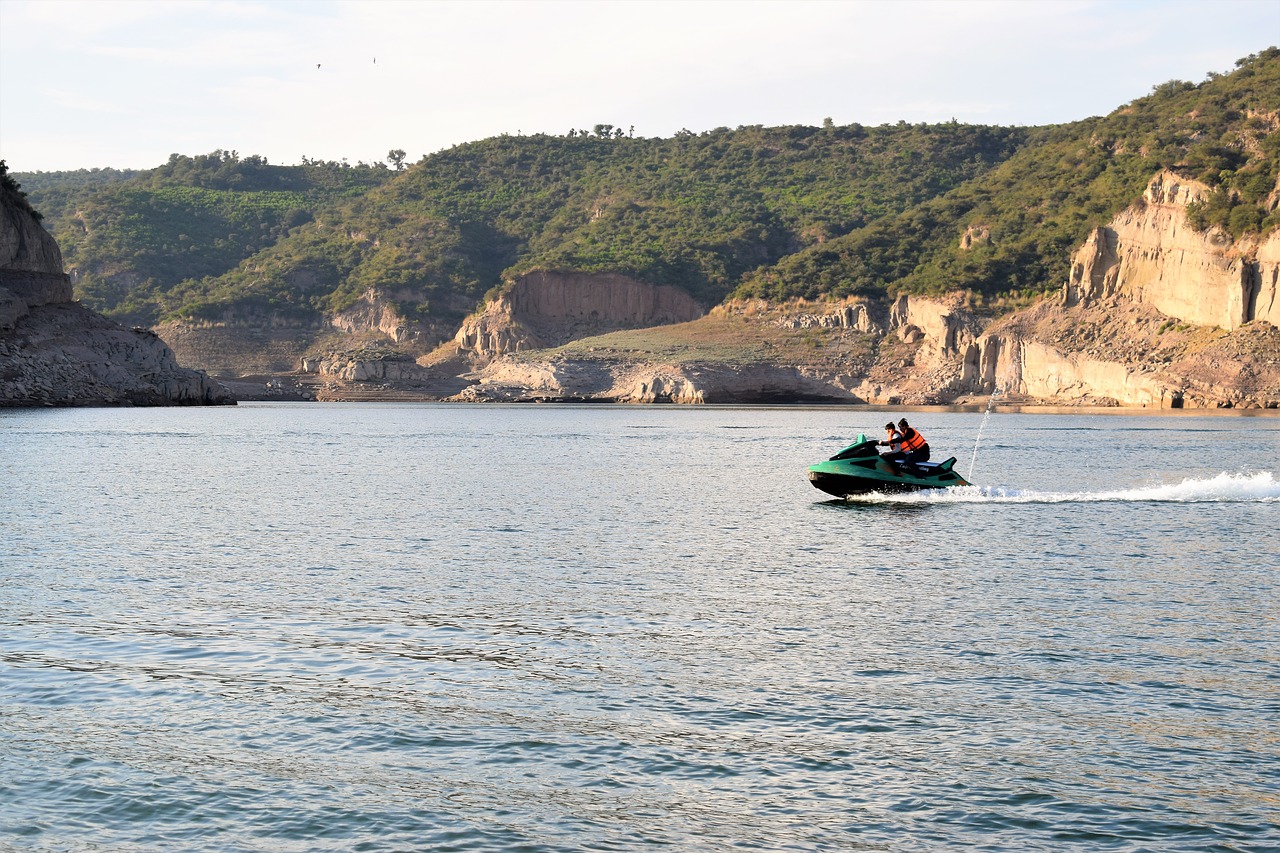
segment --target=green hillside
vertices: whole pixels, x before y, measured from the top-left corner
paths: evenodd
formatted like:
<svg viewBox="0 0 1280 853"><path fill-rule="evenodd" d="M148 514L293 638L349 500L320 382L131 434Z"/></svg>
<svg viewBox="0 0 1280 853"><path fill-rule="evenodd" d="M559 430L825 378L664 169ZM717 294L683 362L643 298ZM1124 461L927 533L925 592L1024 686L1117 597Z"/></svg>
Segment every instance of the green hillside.
<svg viewBox="0 0 1280 853"><path fill-rule="evenodd" d="M984 173L1014 152L1027 134L1021 130L951 125L938 128L904 126L877 128L746 128L664 139L639 139L611 136L505 136L462 145L429 157L402 175L344 205L331 208L230 273L185 284L161 302L166 315L209 316L238 303L284 313L340 310L371 287L399 294L409 315L457 320L506 277L533 268L623 272L647 281L679 285L710 305L720 300L753 268L775 262L810 243L907 208ZM300 289L301 279L317 285Z"/></svg>
<svg viewBox="0 0 1280 853"><path fill-rule="evenodd" d="M1237 236L1276 226L1265 205L1280 170L1280 52L1273 47L1197 84L1171 81L1109 115L1049 128L1005 128L954 124L719 129L669 138L631 138L609 125L567 136L500 136L439 151L407 169L328 163L283 167L228 152L180 158L147 172L15 174L59 240L83 300L102 311L148 323L165 318L271 315L304 318L341 310L373 287L399 302L408 316L448 324L511 276L534 268L616 272L684 288L709 306L729 295L780 298L968 290L992 306L1015 301L1062 284L1073 248L1095 227L1138 198L1153 173L1169 167L1218 189L1192 216L1199 226L1219 225Z"/></svg>
<svg viewBox="0 0 1280 853"><path fill-rule="evenodd" d="M295 166L272 166L260 157L240 158L236 152L218 151L193 158L175 154L159 168L140 172L104 169L14 175L60 244L67 268L77 270L77 296L96 310L141 322L153 322L168 292L185 280L222 274L235 269L246 258L277 242L335 200L361 194L391 177L388 168L316 162Z"/></svg>
<svg viewBox="0 0 1280 853"><path fill-rule="evenodd" d="M827 243L793 254L772 268L757 270L746 278L736 295L780 298L891 292L930 293L966 289L988 300L1058 287L1066 280L1072 253L1091 228L1107 223L1120 209L1139 199L1148 180L1165 167L1216 188L1209 202L1191 211L1193 224L1221 226L1235 236L1268 230L1280 223L1280 214L1265 211L1266 198L1276 188L1280 164L1280 50L1273 48L1241 61L1232 75L1211 75L1200 86L1174 80L1154 88L1153 93L1104 117L1038 130L1028 144L986 175L896 216L888 216ZM960 237L970 229L982 229L990 238L962 250Z"/></svg>

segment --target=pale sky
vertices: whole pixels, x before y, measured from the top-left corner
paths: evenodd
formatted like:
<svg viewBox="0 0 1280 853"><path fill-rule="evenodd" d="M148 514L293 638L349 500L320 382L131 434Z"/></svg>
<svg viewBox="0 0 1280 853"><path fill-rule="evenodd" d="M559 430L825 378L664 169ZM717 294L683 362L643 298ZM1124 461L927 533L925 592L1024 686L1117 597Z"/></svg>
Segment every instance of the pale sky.
<svg viewBox="0 0 1280 853"><path fill-rule="evenodd" d="M310 158L375 162L397 147L413 162L425 154L502 133L554 133L609 123L648 137L745 125L823 124L959 121L1001 125L1041 125L1103 115L1173 78L1200 83L1208 72L1228 73L1239 58L1280 43L1280 3L1275 0L787 0L580 0L560 3L543 0L356 0L0 0L0 155L13 171L155 167L174 153L196 155L222 148L288 165Z"/></svg>

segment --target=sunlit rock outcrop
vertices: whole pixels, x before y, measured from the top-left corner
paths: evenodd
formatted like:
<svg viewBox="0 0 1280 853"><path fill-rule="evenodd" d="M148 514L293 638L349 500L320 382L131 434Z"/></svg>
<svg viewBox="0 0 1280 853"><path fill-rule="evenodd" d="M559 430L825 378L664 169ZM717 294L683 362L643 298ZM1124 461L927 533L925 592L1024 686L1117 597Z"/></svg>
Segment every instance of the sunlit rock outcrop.
<svg viewBox="0 0 1280 853"><path fill-rule="evenodd" d="M792 306L783 306L782 313L773 323L781 328L798 329L844 329L878 334L882 334L888 321L879 307L865 299L851 297L835 302L808 303ZM712 311L729 310L741 313L753 310L758 313L767 310L767 304L755 299L756 306L719 306Z"/></svg>
<svg viewBox="0 0 1280 853"><path fill-rule="evenodd" d="M995 334L983 336L966 355L965 377L978 377L975 389L985 393L999 392L1007 397L1059 403L1084 403L1117 405L1167 407L1182 396L1167 383L1136 366L1083 353L1068 352L1033 338Z"/></svg>
<svg viewBox="0 0 1280 853"><path fill-rule="evenodd" d="M1280 231L1274 231L1258 246L1256 258L1257 277L1253 297L1251 314L1253 319L1267 322L1274 326L1280 327Z"/></svg>
<svg viewBox="0 0 1280 853"><path fill-rule="evenodd" d="M959 299L942 300L919 297L910 297L903 295L895 301L890 313L890 326L905 342L921 342L929 361L936 362L952 359L968 347L981 332L981 322L961 307Z"/></svg>
<svg viewBox="0 0 1280 853"><path fill-rule="evenodd" d="M397 343L407 341L415 334L409 322L395 304L376 291L369 290L350 307L333 315L330 319L331 326L349 334L365 332L376 332Z"/></svg>
<svg viewBox="0 0 1280 853"><path fill-rule="evenodd" d="M1231 330L1256 319L1277 323L1276 296L1277 265L1280 255L1276 233L1260 244L1254 236L1237 242L1215 227L1203 232L1193 229L1186 219L1186 206L1205 197L1210 188L1166 171L1155 176L1145 190L1143 201L1126 209L1108 225L1094 230L1076 255L1063 296L1067 306L1120 295L1151 306L1169 316L1192 323Z"/></svg>
<svg viewBox="0 0 1280 853"><path fill-rule="evenodd" d="M620 274L590 274L547 271L534 271L520 277L478 314L465 321L455 337L457 347L483 357L491 357L517 351L557 346L573 340L620 329L633 329L689 321L706 313L693 298L678 288L645 283Z"/></svg>

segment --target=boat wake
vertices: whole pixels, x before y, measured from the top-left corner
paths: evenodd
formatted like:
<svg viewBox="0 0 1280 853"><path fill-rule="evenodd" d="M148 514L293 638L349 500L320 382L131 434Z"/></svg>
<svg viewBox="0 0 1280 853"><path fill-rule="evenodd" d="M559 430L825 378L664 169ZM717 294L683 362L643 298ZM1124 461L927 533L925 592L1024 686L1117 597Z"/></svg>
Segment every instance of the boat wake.
<svg viewBox="0 0 1280 853"><path fill-rule="evenodd" d="M902 503L925 504L978 503L1026 503L1161 502L1177 503L1232 502L1247 502L1280 503L1280 479L1270 472L1232 474L1224 472L1212 478L1189 478L1176 483L1094 492L1061 492L1026 490L1000 486L966 486L896 494L873 493L851 496L845 500L852 503Z"/></svg>

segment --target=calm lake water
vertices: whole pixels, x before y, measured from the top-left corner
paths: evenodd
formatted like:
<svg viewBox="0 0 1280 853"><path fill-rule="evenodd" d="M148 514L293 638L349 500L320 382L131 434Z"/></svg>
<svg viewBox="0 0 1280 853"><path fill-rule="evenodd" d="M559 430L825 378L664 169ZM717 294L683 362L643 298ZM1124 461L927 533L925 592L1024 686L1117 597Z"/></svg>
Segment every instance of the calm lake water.
<svg viewBox="0 0 1280 853"><path fill-rule="evenodd" d="M0 849L120 851L505 850L539 851L716 850L1260 851L1280 848L1280 416L910 413L911 421L978 486L953 492L835 502L809 486L804 470L890 418L877 409L250 404L230 409L0 411Z"/></svg>

